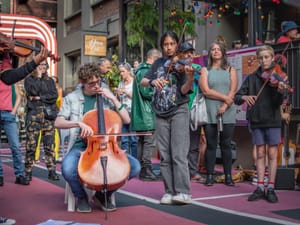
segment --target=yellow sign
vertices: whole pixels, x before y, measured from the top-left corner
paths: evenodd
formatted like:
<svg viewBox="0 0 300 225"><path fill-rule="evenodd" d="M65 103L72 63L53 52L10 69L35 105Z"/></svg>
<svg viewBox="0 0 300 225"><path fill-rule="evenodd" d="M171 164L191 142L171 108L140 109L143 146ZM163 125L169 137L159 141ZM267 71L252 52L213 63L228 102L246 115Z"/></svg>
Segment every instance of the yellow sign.
<svg viewBox="0 0 300 225"><path fill-rule="evenodd" d="M84 53L85 55L98 56L106 56L107 44L107 38L106 36L92 35L85 35L84 38L84 42L85 46Z"/></svg>

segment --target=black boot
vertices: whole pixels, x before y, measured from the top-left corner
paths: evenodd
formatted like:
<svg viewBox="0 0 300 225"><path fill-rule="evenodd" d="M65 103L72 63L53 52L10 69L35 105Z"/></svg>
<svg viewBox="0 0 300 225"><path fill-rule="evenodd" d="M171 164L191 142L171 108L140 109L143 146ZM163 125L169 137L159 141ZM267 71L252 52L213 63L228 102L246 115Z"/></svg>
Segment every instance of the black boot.
<svg viewBox="0 0 300 225"><path fill-rule="evenodd" d="M59 177L54 170L50 170L48 174L48 179L51 180L55 181L59 180Z"/></svg>
<svg viewBox="0 0 300 225"><path fill-rule="evenodd" d="M31 181L32 179L32 172L25 172L25 178L27 181Z"/></svg>
<svg viewBox="0 0 300 225"><path fill-rule="evenodd" d="M232 179L232 178L231 174L225 174L225 185L230 186L234 186L235 184Z"/></svg>
<svg viewBox="0 0 300 225"><path fill-rule="evenodd" d="M299 172L296 179L296 183L300 188L300 172Z"/></svg>
<svg viewBox="0 0 300 225"><path fill-rule="evenodd" d="M139 175L139 178L144 181L153 181L157 180L157 178L153 171L152 172L152 168L148 166L146 167L142 167L141 171Z"/></svg>
<svg viewBox="0 0 300 225"><path fill-rule="evenodd" d="M29 185L30 183L29 179L28 181L27 178L21 175L22 176L17 176L15 182L17 184L25 185Z"/></svg>
<svg viewBox="0 0 300 225"><path fill-rule="evenodd" d="M213 186L214 182L214 179L213 174L207 174L205 184L207 186Z"/></svg>

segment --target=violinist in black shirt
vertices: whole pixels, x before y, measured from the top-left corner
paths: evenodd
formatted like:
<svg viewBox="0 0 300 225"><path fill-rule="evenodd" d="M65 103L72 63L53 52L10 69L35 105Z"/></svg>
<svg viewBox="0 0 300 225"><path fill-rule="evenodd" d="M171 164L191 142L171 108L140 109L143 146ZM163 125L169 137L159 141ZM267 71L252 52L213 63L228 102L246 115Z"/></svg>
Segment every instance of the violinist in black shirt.
<svg viewBox="0 0 300 225"><path fill-rule="evenodd" d="M240 105L246 102L247 106L247 112L246 116L249 124L249 130L251 131L252 141L256 148L256 163L258 178L257 187L255 191L248 197L248 201L253 201L261 199L264 199L271 203L275 203L278 202L278 198L274 190L277 164L278 145L281 139L281 116L280 109L284 99L283 92L285 86L283 82L279 82L278 86L271 85L271 82L266 83L263 75L270 67L275 62L274 51L272 47L265 45L257 49L256 54L260 67L254 72L246 77L237 93L236 92L234 100L235 104ZM268 183L265 191L264 183L265 163L265 155L268 154Z"/></svg>

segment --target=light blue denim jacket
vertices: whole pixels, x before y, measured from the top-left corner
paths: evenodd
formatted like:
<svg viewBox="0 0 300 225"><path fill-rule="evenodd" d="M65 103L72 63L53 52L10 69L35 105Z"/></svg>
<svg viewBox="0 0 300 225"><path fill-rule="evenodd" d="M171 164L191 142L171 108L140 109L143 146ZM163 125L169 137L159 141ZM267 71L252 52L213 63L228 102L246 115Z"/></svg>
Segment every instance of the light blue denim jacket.
<svg viewBox="0 0 300 225"><path fill-rule="evenodd" d="M81 121L83 116L84 102L84 97L83 93L82 88L80 85L78 88L66 96L64 97L63 102L62 108L58 114L58 116L63 116L66 120L73 121ZM77 127L75 128L71 128L70 131L69 137L68 150L70 150L71 149L80 133L80 129L81 128ZM103 104L104 109L110 109L115 110L115 106L114 105L111 101L104 97L104 106ZM108 87L104 82L100 85L105 88L109 88ZM95 103L95 107L96 109L96 105Z"/></svg>

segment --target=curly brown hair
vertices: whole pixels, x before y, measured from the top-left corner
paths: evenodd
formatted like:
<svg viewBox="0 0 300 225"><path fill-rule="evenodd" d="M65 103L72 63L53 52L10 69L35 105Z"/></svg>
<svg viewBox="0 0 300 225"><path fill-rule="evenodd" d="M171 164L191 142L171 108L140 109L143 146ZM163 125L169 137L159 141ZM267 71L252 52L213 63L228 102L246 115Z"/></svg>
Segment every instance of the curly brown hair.
<svg viewBox="0 0 300 225"><path fill-rule="evenodd" d="M95 63L91 62L83 64L79 67L77 73L78 75L78 79L85 83L89 80L93 78L93 77L100 78L100 71L101 73L99 66Z"/></svg>

